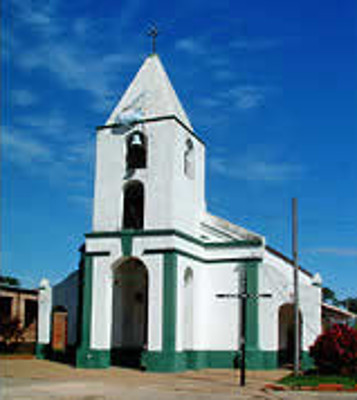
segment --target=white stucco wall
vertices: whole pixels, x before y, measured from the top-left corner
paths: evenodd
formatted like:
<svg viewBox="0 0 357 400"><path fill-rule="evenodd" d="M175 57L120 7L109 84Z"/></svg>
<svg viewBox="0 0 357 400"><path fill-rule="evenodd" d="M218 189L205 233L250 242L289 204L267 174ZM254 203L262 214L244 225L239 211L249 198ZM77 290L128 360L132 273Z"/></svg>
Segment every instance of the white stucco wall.
<svg viewBox="0 0 357 400"><path fill-rule="evenodd" d="M92 308L91 331L90 339L91 339L90 347L93 349L109 349L111 346L111 328L113 277L111 265L108 259L110 257L93 257L92 282Z"/></svg>
<svg viewBox="0 0 357 400"><path fill-rule="evenodd" d="M239 271L237 263L213 264L205 265L189 259L185 257L179 257L177 282L178 286L177 297L177 322L176 343L178 351L190 349L199 350L232 350L237 349L238 345L239 313L238 301L230 299L220 299L215 296L220 293L237 293L238 287ZM185 322L185 298L184 276L185 271L188 267L193 269L193 306L192 315L193 319L192 334L192 339L187 340L187 326Z"/></svg>
<svg viewBox="0 0 357 400"><path fill-rule="evenodd" d="M182 229L186 231L198 232L199 222L205 209L204 190L204 145L200 142L175 121L171 120L152 123L142 124L136 128L143 132L147 139L147 167L143 169L136 169L129 178L126 174L126 138L134 129L127 130L125 134L115 135L115 130L109 129L102 130L97 133L97 152L93 227L93 231L114 231L122 229L123 213L123 188L127 182L137 180L144 184L144 229ZM187 177L184 172L184 155L187 148L186 141L189 137L192 141L194 148L194 179Z"/></svg>
<svg viewBox="0 0 357 400"><path fill-rule="evenodd" d="M52 301L52 289L47 279L42 279L40 284L40 288L38 298L38 322L37 329L38 335L37 340L39 344L49 344L51 340L50 336L51 328L51 323Z"/></svg>
<svg viewBox="0 0 357 400"><path fill-rule="evenodd" d="M293 276L293 269L290 264L278 257L266 251L263 264L259 270L259 289L260 293L272 293L272 298L259 300L259 339L260 345L263 350L279 350L279 307L285 304L293 304L294 299ZM307 351L309 347L315 340L321 331L321 288L312 285L312 278L301 272L299 272L299 286L300 310L302 314L303 326L303 341L302 339L303 350Z"/></svg>

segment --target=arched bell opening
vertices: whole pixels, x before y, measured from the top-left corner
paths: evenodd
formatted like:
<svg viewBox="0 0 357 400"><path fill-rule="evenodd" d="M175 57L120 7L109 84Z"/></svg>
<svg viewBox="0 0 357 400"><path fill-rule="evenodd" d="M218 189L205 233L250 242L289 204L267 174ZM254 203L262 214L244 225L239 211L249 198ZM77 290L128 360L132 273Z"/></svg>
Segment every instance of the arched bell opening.
<svg viewBox="0 0 357 400"><path fill-rule="evenodd" d="M278 358L279 366L292 366L294 362L295 336L294 309L294 304L288 303L280 306L279 311L279 356ZM302 343L303 322L302 318L301 311L299 311L299 354L301 353Z"/></svg>
<svg viewBox="0 0 357 400"><path fill-rule="evenodd" d="M147 164L147 139L145 135L140 131L136 130L129 135L127 139L127 155L126 160L127 166L127 170L132 170L146 168Z"/></svg>
<svg viewBox="0 0 357 400"><path fill-rule="evenodd" d="M144 225L144 185L139 181L129 181L124 187L124 198L123 229L143 229Z"/></svg>
<svg viewBox="0 0 357 400"><path fill-rule="evenodd" d="M113 273L113 296L112 319L112 364L117 365L135 368L141 368L141 358L143 351L147 350L148 340L148 272L146 267L142 261L136 258L130 257L114 266Z"/></svg>

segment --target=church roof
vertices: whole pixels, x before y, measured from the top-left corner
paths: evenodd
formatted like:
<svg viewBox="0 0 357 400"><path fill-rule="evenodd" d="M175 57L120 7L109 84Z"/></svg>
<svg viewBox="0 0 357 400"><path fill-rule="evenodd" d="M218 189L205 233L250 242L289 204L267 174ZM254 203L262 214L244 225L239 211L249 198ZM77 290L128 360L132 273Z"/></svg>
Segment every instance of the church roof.
<svg viewBox="0 0 357 400"><path fill-rule="evenodd" d="M260 240L263 244L264 240L264 237L235 224L232 223L220 217L211 214L207 212L203 214L203 219L201 222L201 228L205 235L210 235L207 237L215 241L220 240L226 241L227 239L232 240L232 239L241 240Z"/></svg>
<svg viewBox="0 0 357 400"><path fill-rule="evenodd" d="M191 124L181 104L157 53L147 57L133 80L106 122L106 125L117 123L130 123L144 119L171 116L175 116L184 124L192 130Z"/></svg>

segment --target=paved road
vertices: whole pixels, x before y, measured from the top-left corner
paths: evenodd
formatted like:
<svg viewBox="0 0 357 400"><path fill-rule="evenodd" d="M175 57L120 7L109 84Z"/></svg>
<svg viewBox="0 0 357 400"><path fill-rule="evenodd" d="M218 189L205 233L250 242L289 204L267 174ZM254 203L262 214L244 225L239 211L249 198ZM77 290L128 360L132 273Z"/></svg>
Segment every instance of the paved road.
<svg viewBox="0 0 357 400"><path fill-rule="evenodd" d="M278 379L285 375L288 371L269 371L249 372L247 378L247 386L243 389L238 386L238 373L228 370L208 370L171 374L163 374L145 373L133 370L117 368L110 368L106 370L78 370L62 364L35 360L0 360L0 386L2 400L42 400L46 399L57 400L144 400L175 400L184 398L191 400L228 400L232 399L253 400L295 400L299 399L330 400L352 399L357 400L357 394L278 392L263 392L264 383Z"/></svg>

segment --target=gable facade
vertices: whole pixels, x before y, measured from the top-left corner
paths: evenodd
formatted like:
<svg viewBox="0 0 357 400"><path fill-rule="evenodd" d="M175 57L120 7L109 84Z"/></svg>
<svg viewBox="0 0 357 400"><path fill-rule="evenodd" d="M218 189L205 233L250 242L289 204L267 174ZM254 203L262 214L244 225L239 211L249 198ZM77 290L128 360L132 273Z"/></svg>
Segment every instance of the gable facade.
<svg viewBox="0 0 357 400"><path fill-rule="evenodd" d="M51 341L51 316L58 306L67 313L68 334L62 353L67 353L77 367L102 368L114 364L140 367L152 371L166 372L211 367L231 368L239 357L240 312L238 302L217 297L223 293L239 293L242 271L246 274L249 294L272 293L272 299L252 299L247 304L247 367L251 369L277 368L281 359L288 356L291 325L290 315L293 272L290 264L269 251L262 236L209 214L205 202L205 145L194 132L158 56L152 55L147 58L131 84L105 124L97 128L95 190L92 232L86 234L79 269L71 278L52 288L44 287L40 292L40 318L47 321L47 330L39 331L38 357L46 357L55 354ZM307 350L321 330L320 288L314 284L312 277L300 273L302 329L302 355L307 363Z"/></svg>

